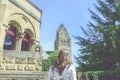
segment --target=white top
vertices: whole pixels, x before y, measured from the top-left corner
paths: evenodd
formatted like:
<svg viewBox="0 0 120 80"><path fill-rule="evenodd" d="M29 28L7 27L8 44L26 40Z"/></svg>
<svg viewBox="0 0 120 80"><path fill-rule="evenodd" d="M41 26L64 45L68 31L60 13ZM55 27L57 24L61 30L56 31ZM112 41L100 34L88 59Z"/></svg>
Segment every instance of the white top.
<svg viewBox="0 0 120 80"><path fill-rule="evenodd" d="M76 71L74 65L72 65L68 68L65 68L61 75L54 69L56 68L52 69L52 66L50 66L48 74L48 80L61 80L59 79L64 80L77 80L76 77Z"/></svg>

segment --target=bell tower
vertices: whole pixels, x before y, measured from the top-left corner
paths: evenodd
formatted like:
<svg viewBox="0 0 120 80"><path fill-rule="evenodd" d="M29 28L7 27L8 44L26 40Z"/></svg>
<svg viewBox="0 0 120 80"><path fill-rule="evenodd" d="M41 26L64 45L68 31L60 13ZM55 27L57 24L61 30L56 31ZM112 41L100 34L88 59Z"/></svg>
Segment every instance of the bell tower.
<svg viewBox="0 0 120 80"><path fill-rule="evenodd" d="M55 42L54 41L54 46L55 50L67 49L71 54L71 40L69 35L66 29L62 23L58 28Z"/></svg>

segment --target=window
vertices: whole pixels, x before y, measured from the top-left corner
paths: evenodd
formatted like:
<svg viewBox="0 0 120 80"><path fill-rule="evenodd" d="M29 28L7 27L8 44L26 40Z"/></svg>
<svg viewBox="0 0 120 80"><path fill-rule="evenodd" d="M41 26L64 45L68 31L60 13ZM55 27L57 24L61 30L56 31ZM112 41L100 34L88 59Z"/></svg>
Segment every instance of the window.
<svg viewBox="0 0 120 80"><path fill-rule="evenodd" d="M6 34L4 44L4 49L7 50L11 50L15 49L16 39L16 33L17 31L15 27L11 26L6 32Z"/></svg>
<svg viewBox="0 0 120 80"><path fill-rule="evenodd" d="M30 45L29 41L30 37L29 34L25 33L25 35L23 39L22 38L22 43L21 50L24 51L29 51L30 49Z"/></svg>

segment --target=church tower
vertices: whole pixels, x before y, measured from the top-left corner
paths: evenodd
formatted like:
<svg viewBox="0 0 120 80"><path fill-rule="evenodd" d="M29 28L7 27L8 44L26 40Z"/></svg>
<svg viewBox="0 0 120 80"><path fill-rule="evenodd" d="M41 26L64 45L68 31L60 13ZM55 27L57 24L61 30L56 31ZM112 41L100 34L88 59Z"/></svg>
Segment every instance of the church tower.
<svg viewBox="0 0 120 80"><path fill-rule="evenodd" d="M66 29L63 24L61 24L58 29L57 32L56 39L54 43L54 46L55 50L67 49L71 54L71 40L69 35Z"/></svg>

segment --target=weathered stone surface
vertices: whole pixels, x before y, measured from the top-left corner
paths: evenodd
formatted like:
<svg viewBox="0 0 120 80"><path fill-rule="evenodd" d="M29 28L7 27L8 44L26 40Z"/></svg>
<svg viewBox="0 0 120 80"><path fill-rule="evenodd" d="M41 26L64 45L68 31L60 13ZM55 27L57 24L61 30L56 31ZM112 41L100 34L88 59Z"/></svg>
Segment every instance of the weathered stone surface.
<svg viewBox="0 0 120 80"><path fill-rule="evenodd" d="M15 65L6 65L6 70L13 70L14 72L15 68Z"/></svg>
<svg viewBox="0 0 120 80"><path fill-rule="evenodd" d="M20 71L24 71L24 66L22 65L17 65L17 70Z"/></svg>
<svg viewBox="0 0 120 80"><path fill-rule="evenodd" d="M47 77L47 73L43 72L39 72L29 71L22 71L24 72L18 71L20 72L14 71L3 71L5 72L0 72L0 74L4 74L5 75L0 75L1 80L5 80L3 79L8 80L10 79L13 80L11 79L15 80L13 79L20 80L26 80L30 79L41 80L47 80L45 78Z"/></svg>
<svg viewBox="0 0 120 80"><path fill-rule="evenodd" d="M33 58L27 58L27 64L36 64L36 60Z"/></svg>
<svg viewBox="0 0 120 80"><path fill-rule="evenodd" d="M25 80L30 79L37 80L35 79L41 80L40 78L41 72L40 74L41 68L40 64L38 67L39 61L35 59L41 59L40 54L40 52L35 52L34 46L39 45L39 35L41 24L41 19L42 11L37 7L29 0L0 0L0 12L1 10L0 17L0 53L0 80ZM15 47L10 50L6 50L4 47L4 43L7 31L11 26L16 28L16 38ZM26 32L30 35L30 38L29 51L21 51L22 41L25 35L25 31ZM36 71L36 66L39 69L37 70Z"/></svg>
<svg viewBox="0 0 120 80"><path fill-rule="evenodd" d="M16 58L15 63L18 64L26 64L27 62L26 63L26 58Z"/></svg>
<svg viewBox="0 0 120 80"><path fill-rule="evenodd" d="M34 66L32 66L26 65L24 70L27 71L34 71L35 70Z"/></svg>
<svg viewBox="0 0 120 80"><path fill-rule="evenodd" d="M37 71L41 71L43 69L39 66L36 66L35 69Z"/></svg>
<svg viewBox="0 0 120 80"><path fill-rule="evenodd" d="M4 70L4 68L1 64L0 66L0 70Z"/></svg>
<svg viewBox="0 0 120 80"><path fill-rule="evenodd" d="M14 58L12 57L3 57L3 62L11 64L12 63L14 63Z"/></svg>

